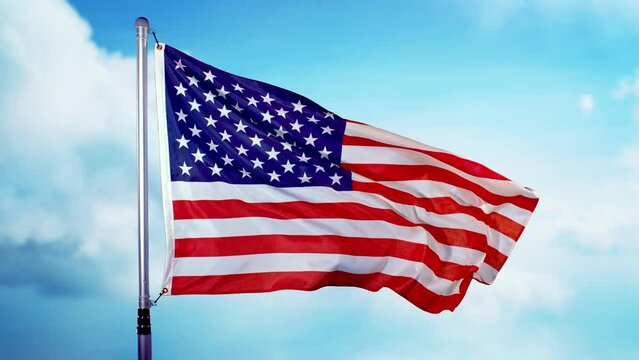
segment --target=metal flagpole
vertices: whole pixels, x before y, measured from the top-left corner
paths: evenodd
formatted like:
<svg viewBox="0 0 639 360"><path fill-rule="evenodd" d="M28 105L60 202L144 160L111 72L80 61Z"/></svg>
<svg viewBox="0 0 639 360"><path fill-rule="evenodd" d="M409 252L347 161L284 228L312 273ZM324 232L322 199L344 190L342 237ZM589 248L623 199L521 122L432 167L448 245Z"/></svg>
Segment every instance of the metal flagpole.
<svg viewBox="0 0 639 360"><path fill-rule="evenodd" d="M147 152L147 39L149 27L149 21L143 17L138 17L135 22L137 37L137 163L138 167L137 171L138 239L139 283L139 298L137 324L138 348L138 359L150 360L152 357L151 332L149 288L148 273L149 262L148 239L148 182L147 163L148 159Z"/></svg>

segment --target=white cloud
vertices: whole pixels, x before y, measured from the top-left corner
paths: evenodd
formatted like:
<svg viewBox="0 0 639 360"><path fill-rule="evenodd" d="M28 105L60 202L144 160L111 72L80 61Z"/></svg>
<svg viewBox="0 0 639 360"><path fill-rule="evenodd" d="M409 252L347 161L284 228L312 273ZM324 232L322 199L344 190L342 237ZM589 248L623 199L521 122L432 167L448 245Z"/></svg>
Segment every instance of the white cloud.
<svg viewBox="0 0 639 360"><path fill-rule="evenodd" d="M633 173L633 177L634 181L632 183L635 185L639 185L639 144L633 144L623 148L620 156L618 160L621 165L629 169Z"/></svg>
<svg viewBox="0 0 639 360"><path fill-rule="evenodd" d="M108 280L125 273L124 279L136 274L135 215L135 60L100 48L91 40L91 27L67 2L61 0L21 1L0 0L0 47L0 66L7 70L0 85L0 107L3 111L3 119L0 123L0 142L2 146L0 165L12 176L3 176L0 182L0 241L9 246L21 247L25 244L58 244L70 253L65 261L91 263L96 276L95 282L119 286ZM133 281L126 281L125 287L133 286ZM132 40L135 31L131 23Z"/></svg>
<svg viewBox="0 0 639 360"><path fill-rule="evenodd" d="M634 103L632 112L632 116L635 122L639 124L639 69L637 69L633 75L626 76L619 80L616 86L613 90L612 94L614 98L619 100L628 99L628 98L634 100Z"/></svg>
<svg viewBox="0 0 639 360"><path fill-rule="evenodd" d="M484 0L480 3L480 10L478 14L480 26L488 30L497 30L515 21L519 17L541 16L560 23L582 18L595 19L594 23L607 31L619 32L620 28L633 30L635 22L639 19L639 2L628 0L534 0L530 1L518 0Z"/></svg>
<svg viewBox="0 0 639 360"><path fill-rule="evenodd" d="M0 24L0 38L3 48L0 60L12 70L7 81L3 82L1 100L5 119L10 120L3 123L4 130L12 130L2 132L2 139L7 148L24 154L45 151L71 151L77 146L83 144L90 145L96 140L103 138L118 141L118 145L131 146L130 135L134 125L134 64L133 59L106 52L92 43L90 26L64 1L46 0L13 2L3 1L0 6L4 21Z"/></svg>
<svg viewBox="0 0 639 360"><path fill-rule="evenodd" d="M46 242L59 240L64 235L64 226L63 221L58 214L43 209L35 198L26 198L18 196L13 189L3 189L0 193L4 195L0 200L0 213L3 214L5 225L0 233L18 244L23 244L32 239L37 239L42 242Z"/></svg>
<svg viewBox="0 0 639 360"><path fill-rule="evenodd" d="M589 94L584 94L579 97L578 103L579 107L584 113L589 114L593 112L595 108L595 101L593 96Z"/></svg>
<svg viewBox="0 0 639 360"><path fill-rule="evenodd" d="M505 316L516 316L525 310L536 309L545 309L559 312L573 296L572 290L557 276L539 271L527 271L514 268L507 268L500 276L499 281L490 286L475 286L473 297L468 306L462 309L463 315L481 319L486 322L497 322Z"/></svg>

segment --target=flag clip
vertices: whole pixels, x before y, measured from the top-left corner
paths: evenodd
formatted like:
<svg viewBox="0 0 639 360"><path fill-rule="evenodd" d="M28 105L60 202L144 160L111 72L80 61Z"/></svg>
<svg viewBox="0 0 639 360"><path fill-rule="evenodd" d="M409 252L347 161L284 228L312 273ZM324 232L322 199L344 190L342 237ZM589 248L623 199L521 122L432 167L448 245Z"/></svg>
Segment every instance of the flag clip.
<svg viewBox="0 0 639 360"><path fill-rule="evenodd" d="M157 306L157 303L162 296L167 293L168 293L168 289L166 288L162 288L162 289L158 296L155 300L151 302L152 306Z"/></svg>
<svg viewBox="0 0 639 360"><path fill-rule="evenodd" d="M154 29L151 29L151 32L155 40L157 49L160 50L162 50L162 46L159 42L158 40L155 32Z"/></svg>

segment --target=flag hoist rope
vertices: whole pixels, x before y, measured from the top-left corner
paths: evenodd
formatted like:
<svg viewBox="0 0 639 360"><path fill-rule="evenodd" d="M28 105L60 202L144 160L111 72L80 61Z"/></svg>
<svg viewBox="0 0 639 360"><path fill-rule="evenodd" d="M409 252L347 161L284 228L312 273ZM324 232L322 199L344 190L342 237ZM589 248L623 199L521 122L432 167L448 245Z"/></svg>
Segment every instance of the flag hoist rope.
<svg viewBox="0 0 639 360"><path fill-rule="evenodd" d="M152 304L149 297L149 261L148 238L148 186L147 121L147 41L149 29L149 21L143 17L138 17L135 22L137 41L137 168L137 200L138 212L137 216L138 230L138 248L139 292L137 326L138 348L138 359L148 360L152 358L150 309Z"/></svg>

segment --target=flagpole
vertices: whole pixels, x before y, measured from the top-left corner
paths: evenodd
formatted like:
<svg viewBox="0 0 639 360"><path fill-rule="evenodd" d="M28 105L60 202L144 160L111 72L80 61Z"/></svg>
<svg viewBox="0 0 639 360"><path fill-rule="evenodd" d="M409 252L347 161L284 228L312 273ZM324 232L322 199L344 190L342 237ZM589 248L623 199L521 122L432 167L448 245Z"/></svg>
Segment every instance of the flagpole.
<svg viewBox="0 0 639 360"><path fill-rule="evenodd" d="M135 22L137 41L137 166L137 178L138 232L139 298L137 324L138 350L138 360L148 360L152 358L150 310L151 305L149 294L149 278L148 223L148 182L147 163L148 159L147 148L147 41L149 26L148 20L143 17L138 17Z"/></svg>

